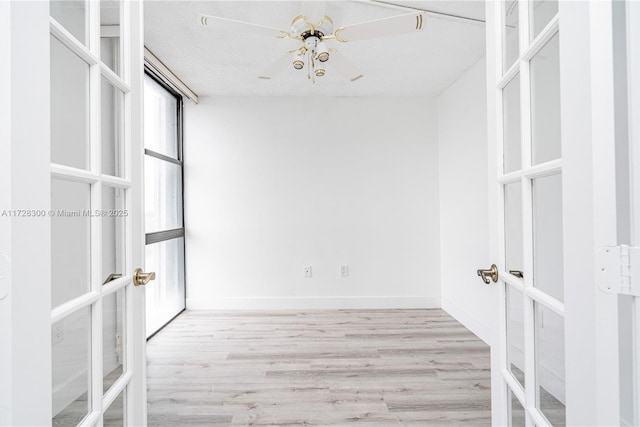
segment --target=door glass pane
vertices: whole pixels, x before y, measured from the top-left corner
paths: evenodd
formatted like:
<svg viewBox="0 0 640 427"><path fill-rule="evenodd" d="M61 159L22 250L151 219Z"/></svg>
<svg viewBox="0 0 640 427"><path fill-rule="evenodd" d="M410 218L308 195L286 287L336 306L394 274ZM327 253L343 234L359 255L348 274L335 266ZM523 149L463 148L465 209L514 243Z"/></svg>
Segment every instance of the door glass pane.
<svg viewBox="0 0 640 427"><path fill-rule="evenodd" d="M507 347L508 367L511 372L523 387L525 386L524 369L524 326L523 293L510 285L506 285L507 297Z"/></svg>
<svg viewBox="0 0 640 427"><path fill-rule="evenodd" d="M556 174L547 177L537 178L532 181L533 204L534 246L534 286L561 301L564 299L563 284L563 246L562 205L562 178L560 174Z"/></svg>
<svg viewBox="0 0 640 427"><path fill-rule="evenodd" d="M105 392L118 380L123 373L126 340L125 339L125 289L121 287L118 291L110 293L103 298L103 392Z"/></svg>
<svg viewBox="0 0 640 427"><path fill-rule="evenodd" d="M79 41L83 44L87 44L87 15L88 9L85 0L50 0L50 15L68 31Z"/></svg>
<svg viewBox="0 0 640 427"><path fill-rule="evenodd" d="M534 57L531 61L531 95L532 159L533 165L556 159L561 158L561 142L560 91L559 48L559 36L557 33Z"/></svg>
<svg viewBox="0 0 640 427"><path fill-rule="evenodd" d="M91 307L85 307L52 325L52 382L53 426L75 426L90 412L90 399L91 327Z"/></svg>
<svg viewBox="0 0 640 427"><path fill-rule="evenodd" d="M50 123L51 141L51 162L83 169L89 169L89 133L88 129L89 87L89 65L65 46L55 37L51 36L50 49L50 79L52 84L50 89L51 117Z"/></svg>
<svg viewBox="0 0 640 427"><path fill-rule="evenodd" d="M146 246L146 271L156 271L156 279L151 286L146 288L146 307L147 337L155 332L185 308L184 277L184 238L177 238Z"/></svg>
<svg viewBox="0 0 640 427"><path fill-rule="evenodd" d="M120 0L101 0L100 5L101 42L101 61L115 72L121 75L120 64L120 45L121 41L120 18Z"/></svg>
<svg viewBox="0 0 640 427"><path fill-rule="evenodd" d="M145 76L144 93L144 142L145 148L172 158L178 159L178 102L176 98L163 87L148 76Z"/></svg>
<svg viewBox="0 0 640 427"><path fill-rule="evenodd" d="M533 40L551 20L558 12L558 5L557 0L535 0L530 3L531 11L531 22L530 26L531 32L531 39Z"/></svg>
<svg viewBox="0 0 640 427"><path fill-rule="evenodd" d="M507 173L521 169L521 125L520 102L520 79L518 74L507 84L502 93L503 99L503 140L504 138L503 150L504 172Z"/></svg>
<svg viewBox="0 0 640 427"><path fill-rule="evenodd" d="M125 219L128 213L125 207L125 190L104 186L102 196L102 208L103 212L102 221L103 234L102 243L102 255L103 259L102 270L102 279L105 281L115 278L110 275L122 275L126 272L124 271L125 253Z"/></svg>
<svg viewBox="0 0 640 427"><path fill-rule="evenodd" d="M520 402L514 394L509 389L510 403L510 426L515 427L525 427L525 412L523 407Z"/></svg>
<svg viewBox="0 0 640 427"><path fill-rule="evenodd" d="M181 166L149 156L145 156L145 229L146 233L179 228L183 226L182 210L182 171Z"/></svg>
<svg viewBox="0 0 640 427"><path fill-rule="evenodd" d="M505 260L507 271L523 271L523 254L522 231L522 188L520 182L505 185L504 189L505 205Z"/></svg>
<svg viewBox="0 0 640 427"><path fill-rule="evenodd" d="M125 425L124 419L125 409L125 390L118 395L118 396L104 413L103 424L104 427L124 427Z"/></svg>
<svg viewBox="0 0 640 427"><path fill-rule="evenodd" d="M518 0L504 1L504 22L503 35L504 39L503 52L503 69L506 71L515 61L519 55L519 35Z"/></svg>
<svg viewBox="0 0 640 427"><path fill-rule="evenodd" d="M535 303L535 349L537 392L538 399L537 406L553 426L566 426L565 413L565 398L564 319L539 303Z"/></svg>
<svg viewBox="0 0 640 427"><path fill-rule="evenodd" d="M102 173L113 176L124 177L124 166L123 133L124 126L123 121L124 95L121 91L113 86L103 76L101 86L101 134L102 156Z"/></svg>
<svg viewBox="0 0 640 427"><path fill-rule="evenodd" d="M53 179L51 183L51 208L53 212L51 219L51 252L52 260L51 264L52 286L52 308L90 291L90 220L89 211L91 207L90 202L90 185L88 184Z"/></svg>

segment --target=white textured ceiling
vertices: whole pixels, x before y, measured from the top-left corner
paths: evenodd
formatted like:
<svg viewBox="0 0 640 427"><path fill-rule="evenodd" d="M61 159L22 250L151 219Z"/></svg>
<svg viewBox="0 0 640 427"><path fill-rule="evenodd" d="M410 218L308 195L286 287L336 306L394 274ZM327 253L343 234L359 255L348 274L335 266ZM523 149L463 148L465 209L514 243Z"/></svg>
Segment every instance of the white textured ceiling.
<svg viewBox="0 0 640 427"><path fill-rule="evenodd" d="M250 34L231 34L197 24L196 16L201 13L275 27L289 30L291 20L300 13L301 1L149 1L145 2L145 45L150 49L200 96L313 96L438 95L485 53L484 24L427 14L423 31L411 34L347 43L329 42L335 48L360 68L363 78L353 82L330 70L330 60L326 75L313 84L307 78L306 72L297 71L290 67L277 77L270 80L261 80L257 78L261 71L288 51L298 47L297 41L272 39ZM333 18L337 27L412 12L364 0L360 1L327 1L327 14ZM394 3L484 20L484 1L397 1L389 0Z"/></svg>

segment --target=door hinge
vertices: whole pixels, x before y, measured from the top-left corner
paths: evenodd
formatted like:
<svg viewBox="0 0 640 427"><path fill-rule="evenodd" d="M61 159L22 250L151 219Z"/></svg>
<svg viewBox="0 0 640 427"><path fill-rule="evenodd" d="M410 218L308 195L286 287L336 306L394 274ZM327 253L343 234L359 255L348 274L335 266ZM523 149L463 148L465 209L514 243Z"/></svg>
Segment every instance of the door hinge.
<svg viewBox="0 0 640 427"><path fill-rule="evenodd" d="M640 247L631 247L627 245L621 245L619 246L606 246L599 249L596 255L596 260L598 268L597 281L598 288L603 292L613 294L629 295L640 297Z"/></svg>

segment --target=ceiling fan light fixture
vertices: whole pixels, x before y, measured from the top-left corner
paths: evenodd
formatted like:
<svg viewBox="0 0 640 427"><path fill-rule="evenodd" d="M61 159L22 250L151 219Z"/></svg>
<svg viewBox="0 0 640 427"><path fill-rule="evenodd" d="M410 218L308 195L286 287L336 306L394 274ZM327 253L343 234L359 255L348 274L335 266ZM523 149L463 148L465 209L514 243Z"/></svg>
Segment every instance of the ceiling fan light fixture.
<svg viewBox="0 0 640 427"><path fill-rule="evenodd" d="M321 62L325 62L329 60L329 50L325 42L321 41L322 42L318 43L316 48L317 54L317 59Z"/></svg>
<svg viewBox="0 0 640 427"><path fill-rule="evenodd" d="M292 65L293 65L294 69L299 70L303 69L305 64L305 56L306 50L301 49L301 50L296 51Z"/></svg>

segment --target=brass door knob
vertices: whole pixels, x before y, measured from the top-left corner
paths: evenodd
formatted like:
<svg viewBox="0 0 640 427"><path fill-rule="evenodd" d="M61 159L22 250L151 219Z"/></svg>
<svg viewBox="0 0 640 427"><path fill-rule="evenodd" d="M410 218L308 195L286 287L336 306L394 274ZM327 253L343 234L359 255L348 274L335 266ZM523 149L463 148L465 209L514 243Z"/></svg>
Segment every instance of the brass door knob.
<svg viewBox="0 0 640 427"><path fill-rule="evenodd" d="M134 272L133 277L133 282L135 286L146 285L149 281L154 280L155 280L156 276L155 272L144 273L141 268L137 268Z"/></svg>
<svg viewBox="0 0 640 427"><path fill-rule="evenodd" d="M490 269L485 270L481 269L477 269L477 275L481 277L485 284L490 284L490 281L497 282L498 278L498 270L496 265L492 264Z"/></svg>

